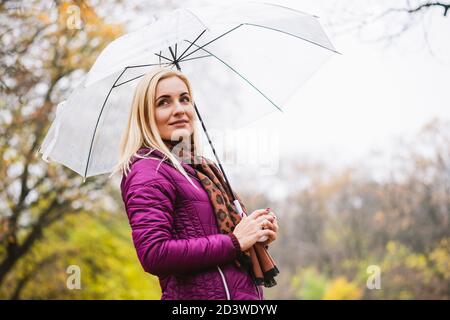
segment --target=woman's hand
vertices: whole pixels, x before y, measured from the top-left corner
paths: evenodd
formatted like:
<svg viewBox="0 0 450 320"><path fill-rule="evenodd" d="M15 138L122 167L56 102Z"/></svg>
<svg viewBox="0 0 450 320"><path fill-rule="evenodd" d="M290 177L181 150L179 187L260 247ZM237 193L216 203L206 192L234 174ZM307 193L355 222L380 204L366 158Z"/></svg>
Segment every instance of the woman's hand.
<svg viewBox="0 0 450 320"><path fill-rule="evenodd" d="M240 244L242 251L246 251L257 242L260 238L264 236L268 236L269 238L267 241L271 240L272 241L276 239L276 233L273 229L278 228L277 224L275 228L275 217L269 213L269 209L259 209L254 211L248 216L244 215L240 222L236 226L233 232Z"/></svg>
<svg viewBox="0 0 450 320"><path fill-rule="evenodd" d="M279 228L276 215L275 216L274 212L269 212L270 215L274 217L274 221L270 223L265 223L268 225L264 227L266 227L270 228L275 234L271 236L269 234L269 239L263 242L263 245L266 246L277 239L278 232Z"/></svg>

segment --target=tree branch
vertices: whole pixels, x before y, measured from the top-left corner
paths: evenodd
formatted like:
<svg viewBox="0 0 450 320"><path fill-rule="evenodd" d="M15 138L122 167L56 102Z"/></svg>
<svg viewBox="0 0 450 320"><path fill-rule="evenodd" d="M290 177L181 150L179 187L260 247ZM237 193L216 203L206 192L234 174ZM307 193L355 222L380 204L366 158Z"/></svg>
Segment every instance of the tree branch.
<svg viewBox="0 0 450 320"><path fill-rule="evenodd" d="M448 11L450 7L450 4L447 4L439 2L432 2L428 3L422 4L414 8L406 10L409 13L414 13L422 10L423 9L433 7L441 7L444 9L443 16L447 16Z"/></svg>

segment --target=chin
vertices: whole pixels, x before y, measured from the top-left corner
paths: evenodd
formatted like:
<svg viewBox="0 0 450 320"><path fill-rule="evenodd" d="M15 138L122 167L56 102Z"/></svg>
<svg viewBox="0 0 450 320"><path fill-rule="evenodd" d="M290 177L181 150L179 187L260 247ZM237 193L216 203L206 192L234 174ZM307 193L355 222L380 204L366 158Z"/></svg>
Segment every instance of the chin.
<svg viewBox="0 0 450 320"><path fill-rule="evenodd" d="M171 137L174 138L178 138L180 137L187 138L191 136L193 132L191 130L184 128L178 128L174 130L173 130L171 134Z"/></svg>

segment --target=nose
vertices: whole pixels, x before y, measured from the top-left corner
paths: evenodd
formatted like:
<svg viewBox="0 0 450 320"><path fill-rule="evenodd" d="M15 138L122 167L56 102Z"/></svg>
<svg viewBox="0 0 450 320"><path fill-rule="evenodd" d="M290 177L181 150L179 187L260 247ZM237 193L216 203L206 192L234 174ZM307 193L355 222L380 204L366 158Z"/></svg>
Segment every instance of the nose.
<svg viewBox="0 0 450 320"><path fill-rule="evenodd" d="M174 115L185 113L186 113L186 111L182 104L178 101L176 101L175 104Z"/></svg>

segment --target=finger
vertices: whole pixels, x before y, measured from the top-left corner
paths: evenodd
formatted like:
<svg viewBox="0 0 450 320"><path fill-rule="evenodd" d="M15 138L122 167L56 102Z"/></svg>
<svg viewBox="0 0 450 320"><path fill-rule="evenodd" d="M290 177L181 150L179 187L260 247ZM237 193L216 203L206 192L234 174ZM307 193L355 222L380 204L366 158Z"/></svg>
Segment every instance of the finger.
<svg viewBox="0 0 450 320"><path fill-rule="evenodd" d="M272 230L276 232L275 227L273 223L267 220L263 222L262 223L262 227L266 229L267 228Z"/></svg>
<svg viewBox="0 0 450 320"><path fill-rule="evenodd" d="M267 236L268 238L268 244L276 240L277 239L277 235L274 231L273 233L271 233Z"/></svg>
<svg viewBox="0 0 450 320"><path fill-rule="evenodd" d="M278 221L277 217L273 215L273 212L270 212L267 216L271 217L270 221L271 221L273 225L274 223L274 231L278 231Z"/></svg>
<svg viewBox="0 0 450 320"><path fill-rule="evenodd" d="M271 238L272 242L274 240L277 238L277 233L276 232L272 230L274 232L272 233L268 236L270 240Z"/></svg>
<svg viewBox="0 0 450 320"><path fill-rule="evenodd" d="M277 234L275 233L269 233L271 234L267 235L268 239L264 242L263 241L263 245L267 246L271 243L276 240L277 236Z"/></svg>
<svg viewBox="0 0 450 320"><path fill-rule="evenodd" d="M276 214L272 211L271 210L268 214L274 217L274 219L278 219L277 218Z"/></svg>
<svg viewBox="0 0 450 320"><path fill-rule="evenodd" d="M271 216L267 215L265 215L258 217L255 221L259 224L260 224L266 220L270 222L273 222L274 220L275 219Z"/></svg>
<svg viewBox="0 0 450 320"><path fill-rule="evenodd" d="M269 229L262 229L264 230L260 230L259 235L259 237L266 236L270 237L268 238L276 239L276 233L273 231Z"/></svg>
<svg viewBox="0 0 450 320"><path fill-rule="evenodd" d="M276 234L274 233L270 234L268 236L268 241L270 241L270 243L276 240Z"/></svg>
<svg viewBox="0 0 450 320"><path fill-rule="evenodd" d="M269 212L265 209L259 209L254 211L249 215L249 219L250 218L256 219L262 215L266 214Z"/></svg>
<svg viewBox="0 0 450 320"><path fill-rule="evenodd" d="M270 221L271 222L275 221L273 220L275 219L271 216L267 215L262 215L264 216L260 216L254 220L259 223L260 223L266 220Z"/></svg>
<svg viewBox="0 0 450 320"><path fill-rule="evenodd" d="M273 230L276 232L278 232L279 227L278 224L277 220L274 220L273 224L274 228Z"/></svg>

